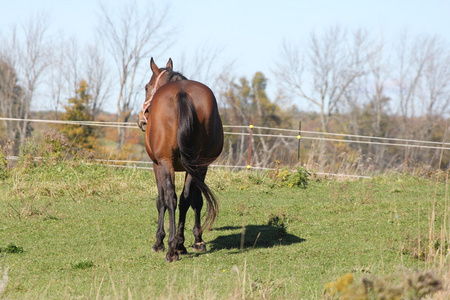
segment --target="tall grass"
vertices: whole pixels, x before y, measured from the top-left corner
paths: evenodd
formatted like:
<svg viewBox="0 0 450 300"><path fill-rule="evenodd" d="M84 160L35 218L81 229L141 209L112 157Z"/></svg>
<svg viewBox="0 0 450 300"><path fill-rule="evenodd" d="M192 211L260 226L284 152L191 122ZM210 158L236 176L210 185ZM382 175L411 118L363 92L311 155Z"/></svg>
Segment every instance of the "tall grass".
<svg viewBox="0 0 450 300"><path fill-rule="evenodd" d="M450 242L449 178L449 174L439 170L432 173L420 174L433 180L427 183L432 186L429 195L431 201L425 201L425 208L422 199L418 198L416 203L417 217L416 221L418 225L423 222L423 217L427 218L427 229L425 233L417 225L417 235L408 239L400 249L402 254L411 255L419 261L424 261L425 271L419 271L405 270L381 277L372 275L361 276L360 281L356 281L353 274L348 273L327 284L325 288L325 299L332 299L450 299L450 270L449 266ZM445 190L439 189L444 181ZM427 212L425 216L421 213L423 209ZM396 187L392 192L399 192Z"/></svg>
<svg viewBox="0 0 450 300"><path fill-rule="evenodd" d="M164 254L150 252L156 228L156 186L152 172L86 164L84 159L67 160L63 155L37 161L32 160L30 155L13 168L5 170L7 176L0 181L0 294L9 299L113 298L194 299L349 299L357 296L361 299L375 299L380 295L410 299L421 296L448 299L450 274L448 260L450 232L448 174L435 172L378 176L371 179L345 180L332 180L312 174L302 168L292 172L282 168L269 172L233 172L223 169L210 169L206 181L220 199L220 215L212 230L204 234L209 251L205 253L192 253L173 264L164 263ZM10 242L23 249L22 253L10 253L3 250ZM177 174L176 181L178 195L182 188L183 174ZM186 230L187 247L193 241L192 233ZM193 224L192 213L188 213L187 224ZM31 147L33 152L43 147Z"/></svg>

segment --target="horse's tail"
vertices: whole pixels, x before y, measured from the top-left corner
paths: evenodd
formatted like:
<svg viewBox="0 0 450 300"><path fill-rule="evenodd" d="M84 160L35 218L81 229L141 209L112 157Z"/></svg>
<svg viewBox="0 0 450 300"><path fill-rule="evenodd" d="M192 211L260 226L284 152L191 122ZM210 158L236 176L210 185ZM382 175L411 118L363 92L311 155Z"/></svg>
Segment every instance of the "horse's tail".
<svg viewBox="0 0 450 300"><path fill-rule="evenodd" d="M178 126L177 139L182 163L187 172L192 178L194 183L200 190L207 202L207 215L202 227L201 232L205 229L209 230L211 227L216 217L218 210L218 204L216 199L209 187L205 184L204 179L206 174L207 166L212 163L215 159L208 159L200 158L198 152L194 143L195 139L195 127L199 126L195 108L193 104L185 93L178 93Z"/></svg>

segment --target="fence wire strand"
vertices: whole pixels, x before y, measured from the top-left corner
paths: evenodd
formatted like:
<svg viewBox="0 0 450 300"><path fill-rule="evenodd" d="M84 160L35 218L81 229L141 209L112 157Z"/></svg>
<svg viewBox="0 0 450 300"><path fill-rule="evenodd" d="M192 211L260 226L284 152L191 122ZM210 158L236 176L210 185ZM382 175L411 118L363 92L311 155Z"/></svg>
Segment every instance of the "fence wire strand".
<svg viewBox="0 0 450 300"><path fill-rule="evenodd" d="M450 150L450 143L419 140L395 138L379 137L334 133L329 133L310 131L301 130L302 135L301 139L318 140L351 143L380 145L421 148L430 149ZM41 123L66 124L72 125L110 127L118 128L116 127L135 129L140 128L135 124L128 122L114 122L92 121L73 121L53 120L31 119L8 118L0 117L0 120L7 121L23 121ZM265 127L253 125L253 130L257 129L284 132L292 132L297 134L295 135L273 134L265 134L253 132L253 136L264 137L284 138L293 139L298 139L299 130ZM304 134L338 136L350 138L376 139L379 140L403 142L403 144L399 143L381 142L365 141L346 139L337 139L322 137L304 136ZM238 125L223 125L224 128L248 129L250 126ZM248 132L235 132L225 131L224 134L231 135L239 135L247 136L251 134ZM429 144L440 145L442 146L427 146L423 144ZM416 144L421 144L423 145L414 145Z"/></svg>
<svg viewBox="0 0 450 300"><path fill-rule="evenodd" d="M310 140L316 140L336 142L365 144L404 147L429 149L450 150L450 143L430 141L396 138L367 136L337 133L321 132L292 129L273 128L253 125L252 127L253 131L252 135L256 137L284 138L287 139L298 139L301 131L301 139ZM0 117L0 120L7 121L28 122L88 126L109 127L120 128L139 129L138 125L128 122L79 121L48 120L40 119L31 119L9 118ZM143 164L151 164L151 162L145 161L124 161L96 160L95 163L104 163L111 166L118 167L133 167L141 169L151 169L151 167L142 167L136 165ZM249 126L243 125L224 125L223 127L227 129L235 129L242 130L238 132L225 131L224 134L228 135L249 136L250 132L241 132L243 130L250 130ZM320 175L341 176L348 176L365 178L365 176L324 173L316 173ZM214 167L239 168L248 168L248 166L237 166L211 165ZM258 133L254 130L263 130L279 132L280 134ZM252 169L271 170L275 170L271 168L252 167ZM324 136L330 136L348 138L343 139L323 137ZM295 133L295 135L286 135L282 133ZM386 141L384 142L370 141L372 140ZM9 159L17 159L17 157L9 157ZM109 164L114 161L117 164ZM133 164L133 166L125 165L127 164ZM354 140L357 139L367 139L365 140Z"/></svg>

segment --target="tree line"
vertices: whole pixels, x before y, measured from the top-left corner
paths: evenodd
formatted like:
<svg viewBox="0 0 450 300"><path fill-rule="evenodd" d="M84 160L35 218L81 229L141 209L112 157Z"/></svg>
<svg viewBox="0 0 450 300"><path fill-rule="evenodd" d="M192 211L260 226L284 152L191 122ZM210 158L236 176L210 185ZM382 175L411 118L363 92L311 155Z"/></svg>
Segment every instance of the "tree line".
<svg viewBox="0 0 450 300"><path fill-rule="evenodd" d="M291 96L296 96L307 102L319 113L321 130L325 132L342 132L357 135L377 136L440 142L448 142L450 107L450 43L438 37L421 35L413 36L404 33L389 43L384 38L375 38L369 31L360 29L350 32L338 26L333 26L321 34L313 33L305 42L297 44L286 44L283 48L284 59L277 71L280 86ZM355 144L346 148L358 151L365 156L373 159L376 166L384 168L397 165L404 155L399 155L398 149L390 149L374 145ZM448 167L450 152L446 151L441 155L439 151L421 150L409 157L412 163L420 162L433 165L433 167ZM325 147L320 148L325 151Z"/></svg>
<svg viewBox="0 0 450 300"><path fill-rule="evenodd" d="M444 142L448 142L450 103L450 44L439 37L401 35L394 41L389 42L362 29L350 31L338 26L333 26L322 32L314 32L303 41L283 43L274 73L277 82L269 82L265 74L256 71L252 78L238 77L233 72L232 63L224 64L221 70L213 71L221 54L220 50L203 49L198 51L196 57L180 62L182 71L191 69L193 74L184 73L188 78L205 82L215 91L224 124L241 125L253 124L264 127L295 128L301 119L305 130ZM95 45L82 45L74 39L50 35L49 26L46 16L40 15L30 19L29 23L2 34L0 48L0 112L2 117L14 119L29 119L32 106L46 98L52 119L74 119L99 120L107 100L116 104L115 120L119 122L135 122L134 116L143 100L142 89L147 78L149 57L161 55L170 47L170 37L177 38L167 20L168 9L148 5L145 10L128 4L120 11L110 11L101 5ZM395 168L408 162L426 164L434 168L448 168L450 160L448 151L428 150L412 151L407 154L400 148L361 144L322 142L304 143L303 162L309 162L311 167L322 169L337 162L337 157L344 153L358 157L356 164L363 165L363 160L378 169ZM254 165L263 167L296 163L295 141L277 137L256 137L252 141L252 159ZM16 153L32 133L33 125L26 121L4 120L1 129L1 145L11 140L14 146L12 152ZM249 140L244 135L227 135L222 160L231 165L245 165L248 156ZM78 133L76 127L62 130L72 140L91 148L100 147L93 141L98 137L92 127ZM126 128L118 127L116 141L118 149L122 149L131 136ZM276 85L279 89L272 100L267 95L267 83ZM306 104L307 109L300 111L298 103ZM236 134L239 129L229 129Z"/></svg>

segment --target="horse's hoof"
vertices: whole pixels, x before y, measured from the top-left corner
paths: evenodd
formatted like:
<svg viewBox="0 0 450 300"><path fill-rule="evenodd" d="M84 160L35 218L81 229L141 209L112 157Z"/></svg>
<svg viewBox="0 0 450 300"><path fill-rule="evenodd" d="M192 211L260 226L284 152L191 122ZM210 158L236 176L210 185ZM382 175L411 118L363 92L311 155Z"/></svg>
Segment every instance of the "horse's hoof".
<svg viewBox="0 0 450 300"><path fill-rule="evenodd" d="M164 244L158 244L160 245L155 244L152 248L152 252L161 252L165 250Z"/></svg>
<svg viewBox="0 0 450 300"><path fill-rule="evenodd" d="M178 254L183 255L187 255L188 253L188 252L184 245L179 245L178 247L177 245L177 250Z"/></svg>
<svg viewBox="0 0 450 300"><path fill-rule="evenodd" d="M199 252L205 252L206 250L206 246L205 242L201 241L203 242L198 242L193 245L193 247L194 251Z"/></svg>
<svg viewBox="0 0 450 300"><path fill-rule="evenodd" d="M166 256L166 261L169 262L173 262L179 260L179 256L177 252L176 252L173 254L167 253Z"/></svg>

